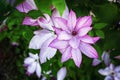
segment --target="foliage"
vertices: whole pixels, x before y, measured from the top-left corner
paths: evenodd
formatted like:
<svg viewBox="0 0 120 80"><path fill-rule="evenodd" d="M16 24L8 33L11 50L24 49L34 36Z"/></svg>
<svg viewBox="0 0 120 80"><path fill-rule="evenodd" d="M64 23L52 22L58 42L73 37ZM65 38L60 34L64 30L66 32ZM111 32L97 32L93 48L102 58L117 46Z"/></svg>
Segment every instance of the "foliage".
<svg viewBox="0 0 120 80"><path fill-rule="evenodd" d="M37 51L39 54L39 50L35 50L29 49L28 48L29 43L34 34L32 33L36 30L40 29L39 27L34 26L34 27L22 25L22 22L25 17L25 16L29 16L33 18L36 18L40 16L43 16L43 13L47 13L47 14L51 15L51 11L50 6L54 5L60 13L62 16L62 14L67 4L68 8L73 10L76 12L77 16L82 16L89 15L91 10L95 14L93 15L92 16L93 22L92 27L93 25L93 29L89 33L90 36L98 36L102 38L94 45L93 46L95 47L99 54L99 56L101 56L103 51L107 50L111 51L110 55L111 55L112 62L113 62L117 65L119 65L119 61L116 61L116 59L114 59L115 56L120 55L120 42L119 44L120 36L120 2L110 2L106 0L35 0L35 2L38 8L38 11L34 10L33 10L28 13L24 13L20 12L14 7L20 3L24 1L22 0L16 0L16 1L12 7L9 3L5 2L7 0L1 0L0 3L0 51L0 56L1 58L1 54L8 55L9 55L9 52L16 57L16 59L15 57L16 62L11 62L12 65L9 66L17 67L16 68L17 73L12 75L13 77L9 77L12 79L4 79L7 80L42 80L35 77L37 76L33 75L29 78L26 74L25 76L25 70L23 67L24 58L28 56L28 52L36 53ZM91 64L92 64L92 59L89 59L85 56L83 56L83 60L80 68L77 68L72 60L70 60L64 63L61 63L61 55L59 51L58 51L54 58L41 65L43 71L47 71L51 69L54 76L56 79L56 74L60 67L65 66L67 67L67 75L65 79L66 80L103 80L104 77L100 76L97 70L106 65L102 64L94 68ZM11 45L14 41L15 42L19 44L17 47L15 47ZM2 25L5 19L6 21L4 25ZM14 52L10 49L12 48L15 50ZM2 64L5 65L10 65L7 62L6 64ZM49 78L51 78L47 75L44 75ZM50 64L54 64L51 67ZM10 76L12 76L11 75L7 75ZM7 42L8 44L5 43Z"/></svg>

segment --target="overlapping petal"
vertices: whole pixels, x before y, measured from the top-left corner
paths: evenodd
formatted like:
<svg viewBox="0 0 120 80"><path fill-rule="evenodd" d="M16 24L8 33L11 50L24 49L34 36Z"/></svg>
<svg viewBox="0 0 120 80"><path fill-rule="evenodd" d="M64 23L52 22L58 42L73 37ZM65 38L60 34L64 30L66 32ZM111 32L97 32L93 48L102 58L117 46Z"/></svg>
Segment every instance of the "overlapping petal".
<svg viewBox="0 0 120 80"><path fill-rule="evenodd" d="M39 17L38 22L38 23L40 26L41 27L45 29L51 30L54 31L53 26L52 20L51 19L49 15L48 14L44 14L45 18L43 17Z"/></svg>
<svg viewBox="0 0 120 80"><path fill-rule="evenodd" d="M60 40L70 40L72 37L73 36L65 31L61 31L61 33L59 33L58 38Z"/></svg>
<svg viewBox="0 0 120 80"><path fill-rule="evenodd" d="M38 32L38 34L33 37L30 42L29 47L29 48L36 49L40 49L43 43L52 36L53 36L53 33L49 32L51 31L46 30L42 30Z"/></svg>
<svg viewBox="0 0 120 80"><path fill-rule="evenodd" d="M84 36L93 28L91 27L84 27L80 29L79 28L78 35L81 36L79 37Z"/></svg>
<svg viewBox="0 0 120 80"><path fill-rule="evenodd" d="M57 49L50 47L49 45L55 38L53 35L52 37L45 41L41 48L40 53L40 59L41 63L44 63L48 60L46 59L50 60L53 56L54 58L54 56L56 53Z"/></svg>
<svg viewBox="0 0 120 80"><path fill-rule="evenodd" d="M69 45L73 48L75 49L79 47L80 43L80 40L75 37L73 38L69 41Z"/></svg>
<svg viewBox="0 0 120 80"><path fill-rule="evenodd" d="M71 58L72 54L71 53L71 47L68 47L68 49L67 47L65 51L62 55L61 63L62 62L64 62Z"/></svg>
<svg viewBox="0 0 120 80"><path fill-rule="evenodd" d="M92 23L92 19L91 16L84 16L86 17L81 17L77 19L76 28L74 29L78 30L83 27L90 27Z"/></svg>
<svg viewBox="0 0 120 80"><path fill-rule="evenodd" d="M63 41L56 39L52 41L49 46L50 46L57 49L63 49L67 48L68 44L68 42L67 41Z"/></svg>

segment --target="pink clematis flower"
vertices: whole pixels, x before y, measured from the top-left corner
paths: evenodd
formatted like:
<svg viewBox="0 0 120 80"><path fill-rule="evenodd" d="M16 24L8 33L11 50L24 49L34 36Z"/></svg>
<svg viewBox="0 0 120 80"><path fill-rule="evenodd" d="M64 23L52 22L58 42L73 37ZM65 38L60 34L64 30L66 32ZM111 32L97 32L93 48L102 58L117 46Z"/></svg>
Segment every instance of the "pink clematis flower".
<svg viewBox="0 0 120 80"><path fill-rule="evenodd" d="M24 2L20 4L16 7L18 11L19 10L20 12L24 12L27 13L32 10L37 10L38 9L34 1L35 0L25 0Z"/></svg>
<svg viewBox="0 0 120 80"><path fill-rule="evenodd" d="M100 37L92 37L86 34L93 28L91 27L92 21L91 16L79 17L77 20L76 15L72 10L71 10L68 16L68 19L66 19L58 17L53 19L59 27L55 28L57 36L58 37L54 40L52 42L50 45L52 47L60 50L62 54L62 58L61 61L64 62L71 58L73 59L77 67L81 67L80 66L82 60L82 57L81 52L87 56L91 58L98 58L98 55L96 51L90 44L94 44L99 38Z"/></svg>
<svg viewBox="0 0 120 80"><path fill-rule="evenodd" d="M39 57L38 54L35 54L29 53L29 57L25 58L24 63L24 65L27 69L27 75L30 75L34 73L35 71L37 75L39 78L41 75L41 69L39 61Z"/></svg>

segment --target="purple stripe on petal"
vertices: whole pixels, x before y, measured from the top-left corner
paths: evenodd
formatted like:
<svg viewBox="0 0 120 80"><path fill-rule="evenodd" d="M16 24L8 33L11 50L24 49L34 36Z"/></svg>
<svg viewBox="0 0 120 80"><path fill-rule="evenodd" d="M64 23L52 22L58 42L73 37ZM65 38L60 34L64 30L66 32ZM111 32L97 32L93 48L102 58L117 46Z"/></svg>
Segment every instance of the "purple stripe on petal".
<svg viewBox="0 0 120 80"><path fill-rule="evenodd" d="M76 24L76 16L75 12L71 10L69 16L68 14L68 19L67 26L68 26L70 31L71 31L75 28Z"/></svg>
<svg viewBox="0 0 120 80"><path fill-rule="evenodd" d="M62 57L61 62L65 62L66 61L72 57L71 51L71 47L67 47L69 48L66 48L66 50L62 55Z"/></svg>
<svg viewBox="0 0 120 80"><path fill-rule="evenodd" d="M82 52L82 53L91 58L98 58L98 54L94 48L90 45L86 43L81 42L80 45L80 49Z"/></svg>
<svg viewBox="0 0 120 80"><path fill-rule="evenodd" d="M79 49L72 49L71 51L72 55L72 59L73 59L77 67L80 67L80 65L82 61L82 57L81 53Z"/></svg>

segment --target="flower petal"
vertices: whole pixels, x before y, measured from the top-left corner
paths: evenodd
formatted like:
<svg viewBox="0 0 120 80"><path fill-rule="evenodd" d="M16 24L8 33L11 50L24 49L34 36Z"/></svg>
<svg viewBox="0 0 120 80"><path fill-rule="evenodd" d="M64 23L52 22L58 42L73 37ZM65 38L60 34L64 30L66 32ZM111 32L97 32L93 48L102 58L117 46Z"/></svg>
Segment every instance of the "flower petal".
<svg viewBox="0 0 120 80"><path fill-rule="evenodd" d="M76 25L76 30L78 30L83 27L90 27L92 23L92 20L91 16L84 16L86 17L82 17L78 18Z"/></svg>
<svg viewBox="0 0 120 80"><path fill-rule="evenodd" d="M25 0L24 2L20 4L16 7L20 12L24 12L27 13L31 10L37 10L37 8L35 4L34 0Z"/></svg>
<svg viewBox="0 0 120 80"><path fill-rule="evenodd" d="M66 69L66 67L62 67L57 73L57 80L64 80L65 77L67 72Z"/></svg>
<svg viewBox="0 0 120 80"><path fill-rule="evenodd" d="M35 72L36 68L36 66L37 62L33 62L32 64L28 66L27 71L28 73L33 74Z"/></svg>
<svg viewBox="0 0 120 80"><path fill-rule="evenodd" d="M107 67L108 68L98 70L99 73L104 76L110 75L112 71Z"/></svg>
<svg viewBox="0 0 120 80"><path fill-rule="evenodd" d="M71 47L68 47L62 55L62 57L61 62L65 62L66 61L72 57L71 51Z"/></svg>
<svg viewBox="0 0 120 80"><path fill-rule="evenodd" d="M93 59L92 66L96 66L100 64L101 62L101 60L97 59Z"/></svg>
<svg viewBox="0 0 120 80"><path fill-rule="evenodd" d="M56 28L61 28L63 30L68 30L67 25L66 26L67 22L64 18L56 17L57 18L53 18L54 23Z"/></svg>
<svg viewBox="0 0 120 80"><path fill-rule="evenodd" d="M70 31L73 31L74 27L75 29L76 23L76 16L75 12L74 12L71 10L68 16L68 20L67 25Z"/></svg>
<svg viewBox="0 0 120 80"><path fill-rule="evenodd" d="M109 52L104 51L102 55L102 59L107 67L108 66L110 65L110 57Z"/></svg>
<svg viewBox="0 0 120 80"><path fill-rule="evenodd" d="M60 17L60 15L59 11L55 8L54 10L53 8L52 17L52 18L59 17Z"/></svg>
<svg viewBox="0 0 120 80"><path fill-rule="evenodd" d="M61 41L57 39L56 39L52 41L49 46L57 49L64 49L68 46L68 42L66 41Z"/></svg>
<svg viewBox="0 0 120 80"><path fill-rule="evenodd" d="M80 43L80 40L79 40L74 37L69 41L70 46L75 49L76 48L78 48Z"/></svg>
<svg viewBox="0 0 120 80"><path fill-rule="evenodd" d="M50 30L55 30L53 28L53 24L51 19L49 15L48 14L44 14L45 18L43 17L39 17L38 22L39 25L43 28Z"/></svg>
<svg viewBox="0 0 120 80"><path fill-rule="evenodd" d="M25 58L24 63L25 66L27 66L31 64L36 60L30 57L26 57L28 58Z"/></svg>
<svg viewBox="0 0 120 80"><path fill-rule="evenodd" d="M58 39L61 40L70 40L72 37L73 36L68 33L64 31L60 32L60 34L58 35Z"/></svg>
<svg viewBox="0 0 120 80"><path fill-rule="evenodd" d="M33 37L30 42L29 47L29 48L36 49L40 49L42 45L49 37L53 36L53 33L47 30L42 30L36 33L39 33Z"/></svg>
<svg viewBox="0 0 120 80"><path fill-rule="evenodd" d="M72 55L72 58L74 61L77 67L80 67L80 65L82 61L82 57L81 53L79 49L73 49L73 47L71 51Z"/></svg>
<svg viewBox="0 0 120 80"><path fill-rule="evenodd" d="M93 28L91 27L84 27L80 29L79 28L78 35L81 36L79 37L84 36Z"/></svg>
<svg viewBox="0 0 120 80"><path fill-rule="evenodd" d="M40 53L40 59L41 63L44 63L48 60L46 59L50 60L53 56L54 58L54 56L56 53L57 49L53 48L52 49L49 45L55 38L56 37L52 37L50 38L44 42L44 43L41 48Z"/></svg>
<svg viewBox="0 0 120 80"><path fill-rule="evenodd" d="M65 18L67 20L68 19L69 11L68 7L66 5L66 7L62 15L62 18Z"/></svg>
<svg viewBox="0 0 120 80"><path fill-rule="evenodd" d="M29 17L25 17L25 18L22 23L24 25L36 26L40 24L37 23L37 19L33 19Z"/></svg>
<svg viewBox="0 0 120 80"><path fill-rule="evenodd" d="M80 45L80 49L83 53L84 54L89 57L92 58L98 58L98 54L94 48L90 45L86 43L81 42Z"/></svg>
<svg viewBox="0 0 120 80"><path fill-rule="evenodd" d="M81 36L80 40L86 43L94 44L94 43L100 39L100 37L92 37L88 35L86 35L82 37Z"/></svg>
<svg viewBox="0 0 120 80"><path fill-rule="evenodd" d="M35 54L29 53L29 56L34 59L38 59L38 57L39 59L38 54Z"/></svg>
<svg viewBox="0 0 120 80"><path fill-rule="evenodd" d="M75 12L74 12L71 10L68 16L68 20L67 25L68 26L70 31L71 31L75 28L76 24L76 16Z"/></svg>
<svg viewBox="0 0 120 80"><path fill-rule="evenodd" d="M41 74L41 68L39 63L37 63L36 66L36 73L39 78L40 78Z"/></svg>
<svg viewBox="0 0 120 80"><path fill-rule="evenodd" d="M113 77L111 76L106 76L104 80L113 80Z"/></svg>

